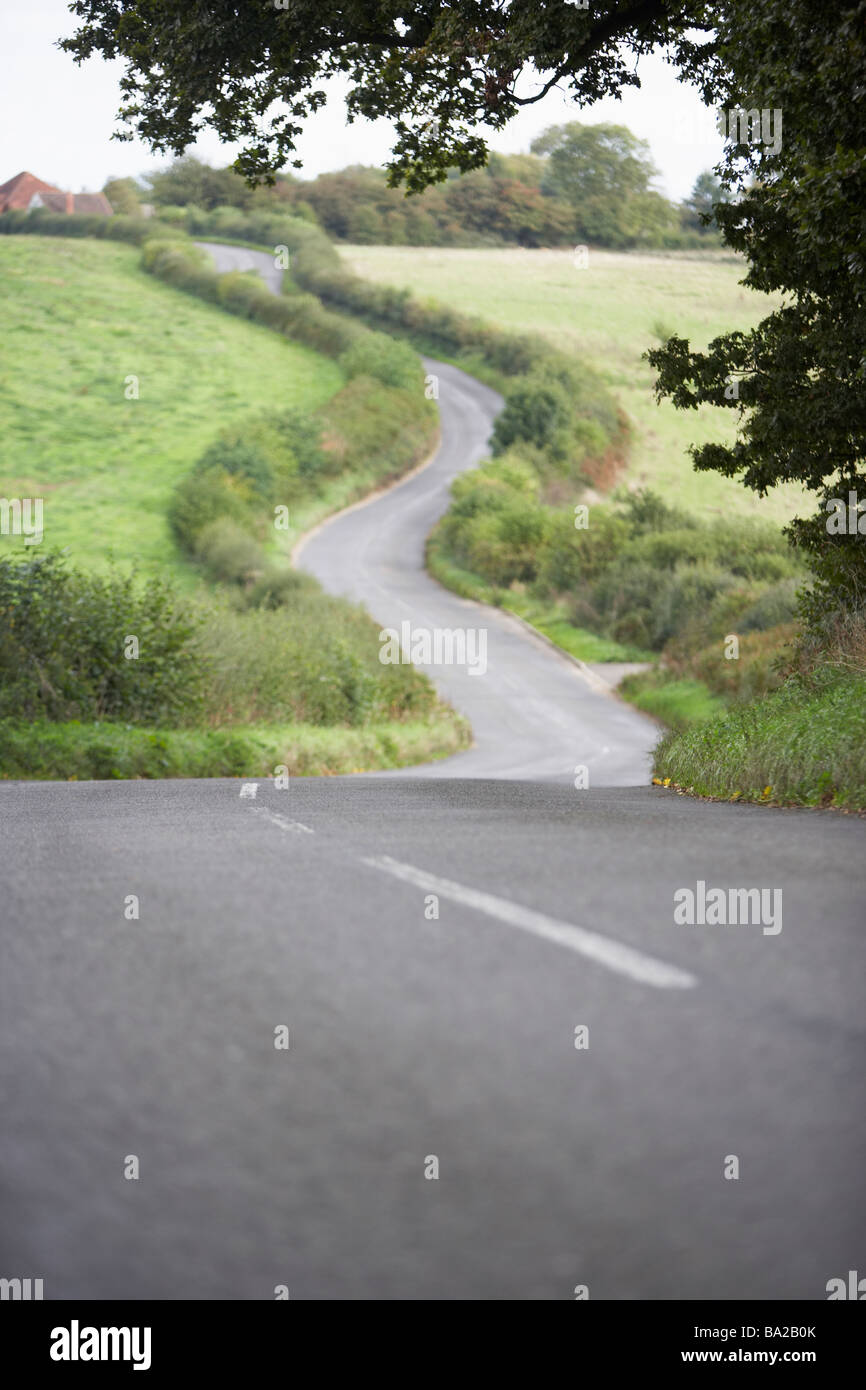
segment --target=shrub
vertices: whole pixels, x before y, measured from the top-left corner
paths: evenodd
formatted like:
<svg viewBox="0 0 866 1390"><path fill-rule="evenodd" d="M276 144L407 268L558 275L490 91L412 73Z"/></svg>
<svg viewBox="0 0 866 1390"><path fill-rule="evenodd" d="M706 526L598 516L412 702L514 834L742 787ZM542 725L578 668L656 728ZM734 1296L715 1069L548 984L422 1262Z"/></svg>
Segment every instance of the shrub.
<svg viewBox="0 0 866 1390"><path fill-rule="evenodd" d="M741 632L763 631L792 621L797 617L799 583L794 577L782 580L768 588L744 611L739 620L739 628Z"/></svg>
<svg viewBox="0 0 866 1390"><path fill-rule="evenodd" d="M208 526L220 519L231 521L241 529L250 530L255 526L248 491L221 468L194 470L175 487L168 508L168 520L173 533L182 550L189 554L196 552L199 535Z"/></svg>
<svg viewBox="0 0 866 1390"><path fill-rule="evenodd" d="M219 302L231 312L242 317L257 318L265 297L271 298L269 291L263 286L260 278L256 272L232 271L218 275L218 292Z"/></svg>
<svg viewBox="0 0 866 1390"><path fill-rule="evenodd" d="M491 514L480 514L468 524L463 537L464 554L457 553L475 571L495 585L506 587L516 581L530 582L535 578L537 562L536 545L543 527L543 518L530 516L508 507Z"/></svg>
<svg viewBox="0 0 866 1390"><path fill-rule="evenodd" d="M248 584L261 577L267 567L261 546L249 533L228 517L220 517L208 523L197 534L195 545L195 557L211 579L229 583Z"/></svg>
<svg viewBox="0 0 866 1390"><path fill-rule="evenodd" d="M318 588L316 581L312 577L300 571L292 569L270 571L254 585L247 595L249 606L255 608L272 609L295 606L302 596L307 596Z"/></svg>
<svg viewBox="0 0 866 1390"><path fill-rule="evenodd" d="M641 536L651 532L678 530L694 527L695 519L684 511L668 504L651 489L646 488L631 492L623 492L615 495L615 499L619 504L621 515L633 536Z"/></svg>
<svg viewBox="0 0 866 1390"><path fill-rule="evenodd" d="M672 569L684 563L714 563L747 580L773 582L798 573L801 565L783 534L769 526L740 520L735 522L717 521L710 526L695 522L676 530L656 530L647 532L628 544L623 553L623 559L646 560L661 569Z"/></svg>
<svg viewBox="0 0 866 1390"><path fill-rule="evenodd" d="M213 470L221 470L233 477L245 480L255 495L266 501L270 500L274 483L273 470L268 459L261 450L245 439L230 435L218 437L203 453L196 468L196 473L206 473Z"/></svg>
<svg viewBox="0 0 866 1390"><path fill-rule="evenodd" d="M159 216L161 220L174 225L182 226L186 226L188 219L188 210L184 208L171 205L165 205L160 208Z"/></svg>
<svg viewBox="0 0 866 1390"><path fill-rule="evenodd" d="M740 636L737 660L724 659L722 641L718 639L703 650L688 650L683 663L670 662L675 669L683 669L702 680L710 690L731 700L743 700L757 698L778 687L783 681L783 655L785 647L795 636L795 624L787 622L761 632L755 631L744 633Z"/></svg>
<svg viewBox="0 0 866 1390"><path fill-rule="evenodd" d="M435 708L436 696L425 676L409 665L382 666L378 660L377 628L361 610L324 594L315 584L299 587L292 605L235 610L225 605L210 605L200 639L211 661L206 716L215 723L271 721L354 726L380 718L422 718Z"/></svg>
<svg viewBox="0 0 866 1390"><path fill-rule="evenodd" d="M593 583L616 557L629 535L625 520L611 511L593 508L590 523L585 529L577 529L573 512L556 511L550 514L539 554L539 587L544 591L567 593Z"/></svg>
<svg viewBox="0 0 866 1390"><path fill-rule="evenodd" d="M505 407L496 418L492 438L492 451L495 457L517 442L527 441L548 452L558 460L564 455L570 416L569 404L565 388L558 382L528 377L517 382L506 392Z"/></svg>
<svg viewBox="0 0 866 1390"><path fill-rule="evenodd" d="M382 334L364 333L340 357L338 361L349 379L362 374L372 377L386 385L404 389L421 388L421 374L417 356L407 345L386 337Z"/></svg>
<svg viewBox="0 0 866 1390"><path fill-rule="evenodd" d="M145 269L184 291L221 304L231 312L259 321L326 355L337 356L348 349L363 330L323 307L313 295L301 294L283 298L270 294L254 276L241 272L216 273L207 254L193 243L153 235L143 248L142 263Z"/></svg>
<svg viewBox="0 0 866 1390"><path fill-rule="evenodd" d="M368 377L359 377L352 380L316 413L321 425L324 457L323 476L335 476L344 472L354 473L361 483L382 483L399 476L429 452L436 428L435 406L417 389L409 391L386 386Z"/></svg>
<svg viewBox="0 0 866 1390"><path fill-rule="evenodd" d="M678 566L669 582L655 599L651 609L653 617L652 646L660 650L668 640L691 623L698 621L705 615L718 597L736 584L736 578L731 572L713 564L700 564Z"/></svg>
<svg viewBox="0 0 866 1390"><path fill-rule="evenodd" d="M139 586L131 576L82 574L70 568L63 555L50 552L28 560L0 559L0 717L48 718L52 720L118 718L141 724L194 713L202 699L205 667L196 644L197 622L189 607L164 582L153 579ZM128 656L132 636L138 641L138 657Z"/></svg>
<svg viewBox="0 0 866 1390"><path fill-rule="evenodd" d="M300 490L300 482L315 479L323 470L322 425L317 418L297 410L267 412L247 418L242 425L225 428L199 461L199 468L211 462L233 473L245 476L254 488L257 498L269 507L286 502Z"/></svg>
<svg viewBox="0 0 866 1390"><path fill-rule="evenodd" d="M162 216L157 220L115 215L110 217L55 214L38 209L33 211L14 210L0 214L0 234L106 238L141 244L148 240L170 234L173 230Z"/></svg>

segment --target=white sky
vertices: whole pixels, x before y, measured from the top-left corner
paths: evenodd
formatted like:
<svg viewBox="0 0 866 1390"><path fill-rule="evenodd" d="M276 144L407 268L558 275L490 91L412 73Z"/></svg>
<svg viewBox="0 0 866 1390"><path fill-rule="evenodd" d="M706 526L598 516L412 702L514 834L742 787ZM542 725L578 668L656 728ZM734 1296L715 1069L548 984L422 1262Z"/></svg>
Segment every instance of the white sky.
<svg viewBox="0 0 866 1390"><path fill-rule="evenodd" d="M0 20L0 184L24 169L66 190L98 190L110 176L141 176L167 163L137 140L127 144L112 141L119 99L118 80L124 65L93 58L80 67L54 46L57 39L75 32L76 20L67 10L66 0L6 0ZM548 126L572 120L622 123L648 142L660 173L658 187L678 201L687 196L697 175L717 162L723 146L711 113L704 108L695 89L677 82L674 70L658 57L641 62L642 89L627 92L621 101L605 100L582 110L555 90L534 107L525 108L505 131L492 135L491 148L508 153L525 152L533 138ZM354 163L384 165L391 145L391 125L386 121L346 123L340 84L333 83L327 106L311 119L298 148L305 167L295 173L307 178ZM237 151L207 132L192 152L210 164L221 166L231 162Z"/></svg>

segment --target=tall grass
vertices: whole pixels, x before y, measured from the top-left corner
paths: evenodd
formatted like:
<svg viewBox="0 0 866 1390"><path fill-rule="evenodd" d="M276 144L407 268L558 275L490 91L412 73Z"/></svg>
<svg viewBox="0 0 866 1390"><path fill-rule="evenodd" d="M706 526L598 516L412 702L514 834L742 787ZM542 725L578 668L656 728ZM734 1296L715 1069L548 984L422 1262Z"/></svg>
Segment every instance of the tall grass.
<svg viewBox="0 0 866 1390"><path fill-rule="evenodd" d="M703 796L866 810L866 675L827 665L807 678L791 677L782 687L759 700L732 708L723 717L665 736L655 752L656 777Z"/></svg>
<svg viewBox="0 0 866 1390"><path fill-rule="evenodd" d="M388 720L418 720L437 712L437 700L430 682L411 665L381 665L377 627L361 609L323 593L311 576L297 576L276 607L267 606L265 592L252 595L263 607L245 607L216 596L189 601L155 578L143 584L124 574L96 576L74 570L62 555L47 552L25 562L0 561L0 718L64 721L116 720L139 726L209 727L266 722L355 727Z"/></svg>

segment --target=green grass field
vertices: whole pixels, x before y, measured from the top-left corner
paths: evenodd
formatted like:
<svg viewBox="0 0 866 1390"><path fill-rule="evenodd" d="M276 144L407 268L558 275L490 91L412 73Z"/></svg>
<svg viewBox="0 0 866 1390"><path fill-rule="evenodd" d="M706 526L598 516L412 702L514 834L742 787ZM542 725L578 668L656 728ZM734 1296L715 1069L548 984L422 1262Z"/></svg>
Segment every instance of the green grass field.
<svg viewBox="0 0 866 1390"><path fill-rule="evenodd" d="M581 357L602 372L635 427L626 481L656 489L667 499L699 515L752 514L783 522L804 508L804 493L790 484L776 489L765 499L759 499L736 482L710 473L696 474L687 453L689 444L730 441L735 437L736 413L709 407L680 413L667 401L657 406L652 390L654 374L640 354L675 331L700 349L721 332L753 326L774 306L774 301L739 285L745 265L726 252L695 252L652 255L590 250L586 269L577 269L571 251L350 246L340 248L344 260L358 274L374 282L409 288L418 298L437 301L509 329L542 333L561 349Z"/></svg>
<svg viewBox="0 0 866 1390"><path fill-rule="evenodd" d="M261 408L315 408L341 387L343 376L335 363L260 327L181 294L139 269L139 250L110 242L26 236L0 238L0 294L3 304L3 333L0 342L0 431L4 444L0 475L2 497L44 497L45 544L68 546L76 565L103 566L110 558L169 573L188 585L196 582L171 540L165 513L172 488L190 469L220 428ZM0 537L0 554L24 550L21 537ZM138 376L139 399L125 399L125 378Z"/></svg>

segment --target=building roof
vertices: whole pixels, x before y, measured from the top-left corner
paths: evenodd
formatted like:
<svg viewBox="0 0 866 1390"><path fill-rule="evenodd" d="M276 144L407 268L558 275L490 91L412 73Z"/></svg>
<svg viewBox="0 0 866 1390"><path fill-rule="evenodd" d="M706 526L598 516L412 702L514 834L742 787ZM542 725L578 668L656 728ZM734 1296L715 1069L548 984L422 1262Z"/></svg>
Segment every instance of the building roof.
<svg viewBox="0 0 866 1390"><path fill-rule="evenodd" d="M53 190L43 192L39 190L37 206L41 206L50 212L85 215L112 215L113 209L106 196L101 193L87 193L75 194Z"/></svg>
<svg viewBox="0 0 866 1390"><path fill-rule="evenodd" d="M0 212L12 209L26 209L35 193L60 193L57 188L37 178L27 171L23 171L0 186Z"/></svg>
<svg viewBox="0 0 866 1390"><path fill-rule="evenodd" d="M77 214L89 214L112 215L114 210L105 194L99 193L82 193L73 195L73 211Z"/></svg>

